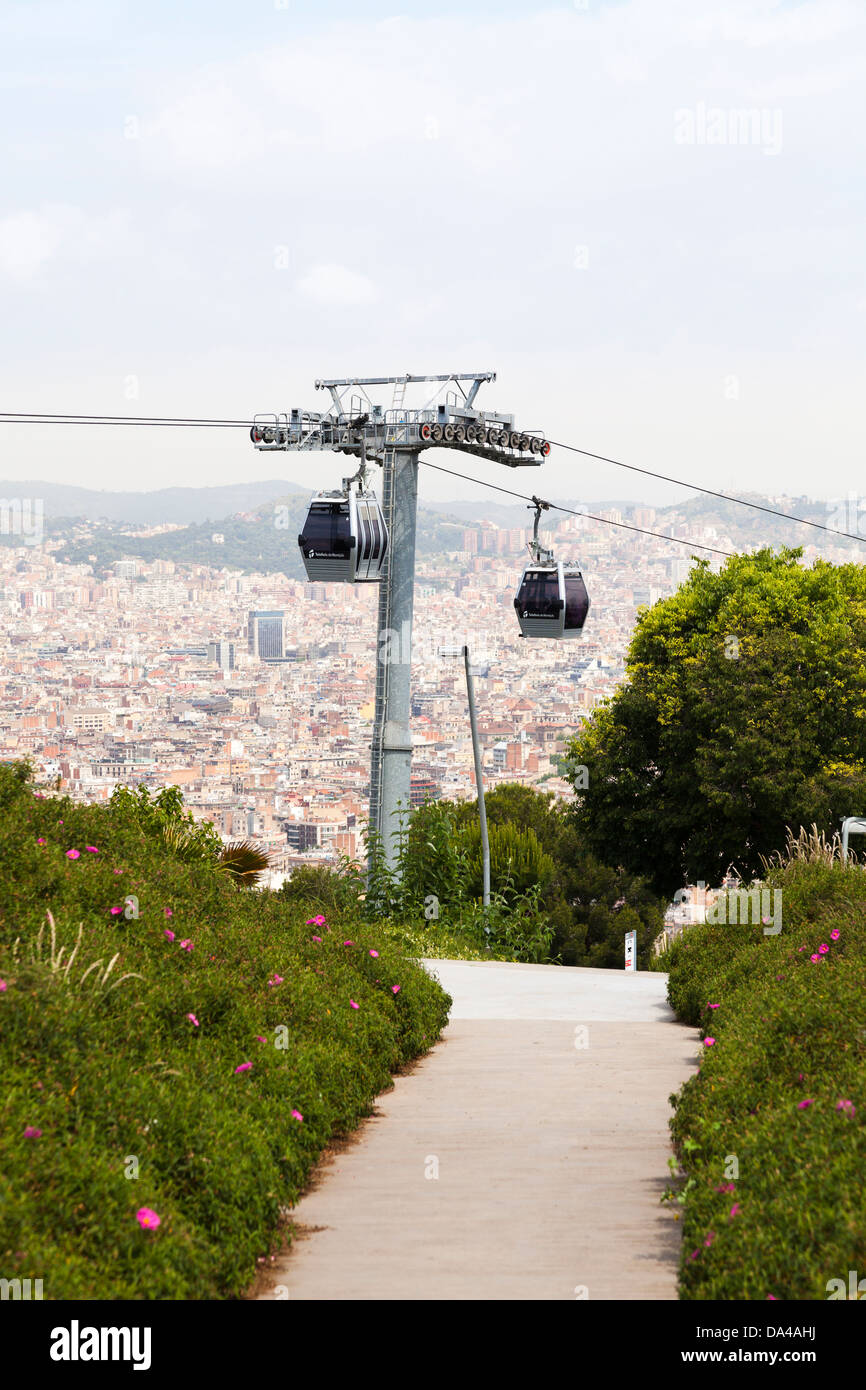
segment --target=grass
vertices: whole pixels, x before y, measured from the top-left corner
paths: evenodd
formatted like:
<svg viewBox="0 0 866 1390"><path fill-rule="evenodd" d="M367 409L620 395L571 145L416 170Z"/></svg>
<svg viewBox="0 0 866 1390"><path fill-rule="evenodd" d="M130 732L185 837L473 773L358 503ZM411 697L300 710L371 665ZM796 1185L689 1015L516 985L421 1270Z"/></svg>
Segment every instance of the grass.
<svg viewBox="0 0 866 1390"><path fill-rule="evenodd" d="M675 1098L672 1130L686 1185L680 1189L684 1234L680 1286L683 1299L824 1300L853 1269L866 1277L866 1125L866 1014L866 879L863 870L816 856L811 863L798 858L771 867L765 882L783 891L783 926L779 936L764 936L762 927L706 926L690 930L667 954L670 1001L682 1021L699 1027L704 1041L700 1069Z"/></svg>
<svg viewBox="0 0 866 1390"><path fill-rule="evenodd" d="M200 1299L238 1296L254 1278L257 1260L276 1246L278 1230L326 1143L356 1126L396 1071L433 1045L446 1021L450 999L402 947L372 923L308 925L300 905L237 888L209 862L183 862L124 811L35 794L23 767L2 766L0 775L0 1051L4 1080L0 1134L0 1275L43 1280L46 1299ZM141 1225L147 1210L157 1213L159 1226Z"/></svg>

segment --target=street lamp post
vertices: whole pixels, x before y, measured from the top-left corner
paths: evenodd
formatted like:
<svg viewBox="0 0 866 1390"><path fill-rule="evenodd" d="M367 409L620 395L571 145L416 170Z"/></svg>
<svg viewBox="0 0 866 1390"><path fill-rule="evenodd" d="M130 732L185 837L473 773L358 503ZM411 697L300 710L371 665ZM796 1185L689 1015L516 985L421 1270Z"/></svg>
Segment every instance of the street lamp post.
<svg viewBox="0 0 866 1390"><path fill-rule="evenodd" d="M483 906L486 910L490 903L490 858L481 755L478 733L473 680L471 669L469 648L466 644L461 647L440 648L440 655L447 656L462 655L464 659L476 782L478 801L482 858L483 882Z"/></svg>

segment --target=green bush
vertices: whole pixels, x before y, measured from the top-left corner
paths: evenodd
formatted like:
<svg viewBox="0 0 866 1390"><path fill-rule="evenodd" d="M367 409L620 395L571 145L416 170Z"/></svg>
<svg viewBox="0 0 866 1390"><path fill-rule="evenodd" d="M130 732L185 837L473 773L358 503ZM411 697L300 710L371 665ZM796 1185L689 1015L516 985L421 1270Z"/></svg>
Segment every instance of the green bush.
<svg viewBox="0 0 866 1390"><path fill-rule="evenodd" d="M192 859L165 839L162 820L120 798L106 808L35 794L22 767L1 766L0 785L0 1057L4 1076L0 1169L0 1254L4 1277L43 1278L46 1298L205 1299L236 1295L247 1287L328 1140L354 1127L398 1068L431 1046L447 1019L448 995L374 922L308 924L297 905L274 893L238 891L207 850ZM160 1227L145 1230L135 1215L145 1208L157 1212Z"/></svg>
<svg viewBox="0 0 866 1390"><path fill-rule="evenodd" d="M415 922L422 930L426 907L434 898L439 922L450 932L458 950L462 940L473 955L481 946L491 955L508 959L623 969L625 932L637 932L637 967L647 970L653 963L652 946L662 927L665 903L649 889L646 881L618 867L606 866L588 853L569 808L555 802L552 795L517 784L502 784L486 797L491 863L491 906L486 914L480 913L483 879L477 802L431 802L414 811L403 831L400 857L401 883L384 871L379 853L366 904L400 924Z"/></svg>
<svg viewBox="0 0 866 1390"><path fill-rule="evenodd" d="M277 892L277 897L282 901L294 903L321 913L358 914L360 901L365 889L365 879L358 866L346 858L337 870L323 865L304 865L297 867Z"/></svg>
<svg viewBox="0 0 866 1390"><path fill-rule="evenodd" d="M795 863L773 870L766 881L783 890L782 932L765 937L762 927L712 926L693 928L668 953L670 1001L683 1021L700 1027L704 1041L699 1071L674 1098L673 1135L685 1175L681 1295L688 1299L826 1299L830 1279L847 1279L851 1269L866 1277L866 1206L862 1176L866 1162L866 1026L862 1005L866 988L866 877L860 868Z"/></svg>

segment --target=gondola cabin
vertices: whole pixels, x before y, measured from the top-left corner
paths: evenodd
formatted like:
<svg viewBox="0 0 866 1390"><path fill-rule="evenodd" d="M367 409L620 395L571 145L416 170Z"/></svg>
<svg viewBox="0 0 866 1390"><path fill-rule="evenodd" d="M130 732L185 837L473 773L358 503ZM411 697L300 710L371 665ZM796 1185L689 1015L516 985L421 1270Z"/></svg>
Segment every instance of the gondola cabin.
<svg viewBox="0 0 866 1390"><path fill-rule="evenodd" d="M348 491L324 492L313 495L298 542L307 576L311 581L330 582L374 582L380 579L389 541L387 529L380 505L374 493Z"/></svg>
<svg viewBox="0 0 866 1390"><path fill-rule="evenodd" d="M523 573L514 602L522 637L534 638L574 639L581 636L588 614L590 602L586 585L578 565L561 561L541 564L535 562L527 566Z"/></svg>

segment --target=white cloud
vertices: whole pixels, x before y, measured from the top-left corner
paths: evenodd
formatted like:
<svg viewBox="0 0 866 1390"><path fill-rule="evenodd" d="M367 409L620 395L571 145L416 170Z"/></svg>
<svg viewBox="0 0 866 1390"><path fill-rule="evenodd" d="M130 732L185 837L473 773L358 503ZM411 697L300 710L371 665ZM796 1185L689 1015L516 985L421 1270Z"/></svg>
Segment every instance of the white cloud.
<svg viewBox="0 0 866 1390"><path fill-rule="evenodd" d="M297 284L298 290L308 298L320 304L334 306L350 306L374 303L377 297L376 287L369 278L338 264L331 263L315 266Z"/></svg>
<svg viewBox="0 0 866 1390"><path fill-rule="evenodd" d="M62 258L80 262L100 260L129 246L129 217L123 210L113 210L102 216L89 216L79 207L63 204L48 204L37 210L26 209L11 213L0 221L0 274L12 281L21 284L32 282L49 263Z"/></svg>
<svg viewBox="0 0 866 1390"><path fill-rule="evenodd" d="M863 300L857 240L866 138L858 107L866 66L866 7L861 0L643 0L482 7L468 0L461 14L434 5L388 21L320 15L291 29L229 24L218 5L205 50L194 27L166 18L164 42L135 49L135 61L115 71L102 52L83 53L73 101L62 61L27 41L0 84L13 112L0 143L9 172L0 219L0 281L51 290L52 333L20 295L0 322L0 347L23 367L18 394L81 400L102 409L131 372L142 379L141 410L182 414L315 405L308 392L315 376L475 367L501 373L482 401L558 438L712 481L736 457L744 485L857 486L859 462L838 445L830 462L821 454L823 422L834 417L844 441L858 439L854 369L861 337ZM785 137L778 159L765 159L762 144L682 147L675 141L674 111L701 105L727 112L778 107ZM237 441L160 441L125 446L164 471L243 467ZM546 488L595 487L602 498L643 486L634 478L552 461ZM111 471L112 448L81 440L81 467ZM137 26L99 0L121 44L131 47ZM730 373L742 382L736 403L724 395ZM137 138L124 138L127 114L137 116Z"/></svg>
<svg viewBox="0 0 866 1390"><path fill-rule="evenodd" d="M62 240L60 229L55 219L32 211L22 211L11 215L0 221L0 273L15 281L25 281L31 278L44 264L55 256Z"/></svg>

